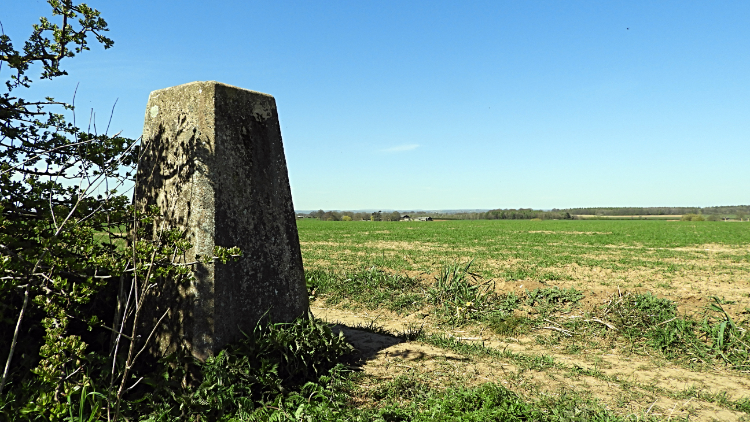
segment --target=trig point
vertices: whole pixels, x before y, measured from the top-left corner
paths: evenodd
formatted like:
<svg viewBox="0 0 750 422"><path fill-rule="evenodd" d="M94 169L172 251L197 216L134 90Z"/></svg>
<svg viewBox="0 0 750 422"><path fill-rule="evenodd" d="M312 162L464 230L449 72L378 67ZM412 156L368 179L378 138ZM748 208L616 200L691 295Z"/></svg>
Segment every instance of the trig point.
<svg viewBox="0 0 750 422"><path fill-rule="evenodd" d="M158 205L168 224L185 230L193 247L184 259L190 262L198 256L213 256L214 246L239 246L244 254L237 263L195 264L195 279L188 284L159 286L149 298L144 326L152 327L168 308L172 310L157 331L151 349L154 354L172 353L181 343L189 348L195 357L202 359L212 356L225 345L251 332L259 320L267 316L274 322L288 322L307 312L308 304L300 248L275 100L272 96L212 81L190 83L151 92L147 106L143 135L143 155L137 172L135 202L141 209L148 205Z"/></svg>

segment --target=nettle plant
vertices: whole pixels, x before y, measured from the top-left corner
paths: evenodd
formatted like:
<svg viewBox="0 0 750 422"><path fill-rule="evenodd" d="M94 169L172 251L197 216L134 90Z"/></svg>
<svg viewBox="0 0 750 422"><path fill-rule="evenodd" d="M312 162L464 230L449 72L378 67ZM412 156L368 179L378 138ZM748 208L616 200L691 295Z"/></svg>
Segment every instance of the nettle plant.
<svg viewBox="0 0 750 422"><path fill-rule="evenodd" d="M193 275L184 255L191 247L181 230L158 223L161 215L157 208L137 211L126 194L139 160L139 140L98 132L92 120L85 129L76 124L74 102L70 104L50 98L27 99L30 87L37 80L54 79L68 74L61 66L62 62L89 49L91 39L108 50L114 42L104 35L109 29L97 10L70 0L48 0L56 24L43 16L21 48L17 49L8 35L0 34L0 73L5 79L5 92L0 95L0 357L3 365L0 380L0 415L55 420L70 416L73 395L85 401L85 388L107 398L107 415L117 420L121 400L133 385L133 366L149 342L154 330L138 322L146 292L159 287L164 279L189 280ZM205 259L225 261L240 254L236 248L216 248L216 256Z"/></svg>

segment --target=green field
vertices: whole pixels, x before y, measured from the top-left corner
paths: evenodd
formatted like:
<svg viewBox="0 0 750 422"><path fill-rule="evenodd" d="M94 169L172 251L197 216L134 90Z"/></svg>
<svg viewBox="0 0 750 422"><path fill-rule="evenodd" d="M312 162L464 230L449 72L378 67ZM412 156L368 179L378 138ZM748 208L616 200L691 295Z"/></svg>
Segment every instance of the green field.
<svg viewBox="0 0 750 422"><path fill-rule="evenodd" d="M299 237L314 314L328 321L374 334L360 346L372 349L352 392L361 408L429 406L421 394L451 394L457 388L478 388L488 382L501 385L552 413L572 408L592 410L593 420L750 420L750 224L730 222L697 222L638 220L510 221L502 220L411 222L324 222L310 219L298 221ZM394 345L377 334L396 334L403 342Z"/></svg>
<svg viewBox="0 0 750 422"><path fill-rule="evenodd" d="M298 221L299 233L305 268L347 271L373 266L398 271L433 273L447 263L474 261L473 269L486 277L502 281L522 280L536 282L557 281L589 288L600 286L631 288L648 287L668 291L693 286L699 291L733 295L738 292L724 292L726 286L713 286L710 281L743 282L743 293L750 287L750 224L715 222L618 221L502 221L372 222L325 222L314 220Z"/></svg>

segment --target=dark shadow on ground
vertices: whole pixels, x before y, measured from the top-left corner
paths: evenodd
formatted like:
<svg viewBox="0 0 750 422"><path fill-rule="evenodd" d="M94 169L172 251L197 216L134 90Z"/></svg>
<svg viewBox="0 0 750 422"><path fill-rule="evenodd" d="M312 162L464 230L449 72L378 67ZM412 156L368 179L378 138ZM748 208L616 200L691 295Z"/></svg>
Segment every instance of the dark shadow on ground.
<svg viewBox="0 0 750 422"><path fill-rule="evenodd" d="M334 333L342 332L347 341L356 349L359 354L359 359L365 361L374 358L379 351L404 342L403 339L390 335L375 333L360 329L351 328L341 324L335 324L330 327Z"/></svg>

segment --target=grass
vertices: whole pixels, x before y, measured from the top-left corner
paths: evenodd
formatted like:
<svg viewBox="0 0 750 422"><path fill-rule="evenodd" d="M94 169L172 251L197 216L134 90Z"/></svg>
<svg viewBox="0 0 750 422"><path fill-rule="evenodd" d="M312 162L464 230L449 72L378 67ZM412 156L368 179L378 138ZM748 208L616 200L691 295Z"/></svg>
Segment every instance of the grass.
<svg viewBox="0 0 750 422"><path fill-rule="evenodd" d="M676 365L692 375L719 371L737 378L750 371L750 322L742 310L746 308L750 267L747 250L750 234L737 224L739 233L725 231L730 226L710 222L599 221L477 222L450 221L431 224L299 221L308 293L317 306L344 309L351 314L375 310L386 320L404 321L403 331L386 330L379 319L347 324L353 329L400 338L401 352L367 358L382 361L382 372L368 370L370 362L351 357L352 348L322 322L312 318L260 328L205 363L187 362L177 356L164 363L157 377L143 382L142 398L132 405L141 408L144 420L309 421L625 421L692 420L706 414L687 405L691 402L750 417L750 397L698 383L688 388L625 376L614 368L606 354L640 363L628 373L658 372L663 366ZM686 313L684 280L698 276L713 281L696 283L702 301ZM80 408L78 418L97 411L97 397L81 390L86 406ZM440 350L445 356L430 358L429 350ZM735 284L729 289L722 287L729 279Z"/></svg>
<svg viewBox="0 0 750 422"><path fill-rule="evenodd" d="M549 320L557 314L566 313L586 296L574 288L548 287L525 291L525 299L513 292L498 295L491 287L492 280L485 280L471 271L472 260L464 264L446 264L429 287L423 285L416 279L383 271L374 267L347 275L339 275L319 270L308 271L306 278L311 295L322 295L327 305L343 304L350 308L387 309L399 314L423 310L434 315L435 324L458 327L473 321L489 328L498 335L509 337L526 334L535 329L547 329L571 337L584 331L597 337L607 337L609 330L630 343L646 346L660 352L667 359L678 361L722 362L732 369L750 370L750 321L735 322L722 306L728 302L714 296L702 321L686 315L679 315L676 304L672 301L647 293L620 292L610 298L607 304L588 313L587 319L568 319L561 322ZM535 313L536 317L522 316L514 314L522 305ZM559 334L551 339L546 337L536 339L541 344L558 344ZM355 327L377 333L379 328L374 320L369 325ZM417 338L423 331L415 328L410 335L397 335L404 338ZM581 345L569 344L569 349L574 350ZM438 346L434 338L427 342Z"/></svg>
<svg viewBox="0 0 750 422"><path fill-rule="evenodd" d="M344 304L355 307L362 306L368 309L374 309L382 307L395 312L401 313L420 308L425 300L424 295L420 294L422 285L416 279L396 274L390 274L375 267L369 268L347 274L339 274L328 271L318 270L305 271L305 277L309 293L313 297L324 297L326 305Z"/></svg>
<svg viewBox="0 0 750 422"><path fill-rule="evenodd" d="M748 377L750 290L750 226L712 222L624 221L448 221L429 223L381 222L322 222L306 220L298 224L309 289L326 307L388 311L380 322L403 320L411 328L394 334L402 339L460 354L475 363L503 361L517 369L505 375L514 392L525 398L516 404L545 412L538 420L658 420L662 417L701 419L710 405L750 415L750 397L738 395L742 389L718 389L699 380L725 371L733 377ZM438 408L455 397L479 394L480 387L435 389L435 383L445 379L428 372L404 372L375 382L364 396L361 409L374 407L385 420L419 420L424 410L440 415ZM634 369L644 376L677 366L698 386L692 395L669 385L625 377L606 355L640 363ZM389 331L371 322L358 328L387 335ZM551 385L572 383L579 386L562 392L550 391ZM618 410L603 412L602 394L610 396L606 404ZM665 409L657 400L684 400ZM597 382L616 387L617 393L596 387ZM637 401L640 410L628 410ZM558 419L544 419L550 415L563 415ZM703 403L694 410L689 403ZM483 340L463 341L463 337Z"/></svg>
<svg viewBox="0 0 750 422"><path fill-rule="evenodd" d="M375 265L396 270L432 271L445 262L465 262L469 259L474 258L474 269L487 278L546 280L564 276L553 269L572 264L587 267L598 266L614 269L645 265L665 273L678 272L679 264L675 260L705 255L706 251L678 249L715 244L729 247L747 245L750 241L750 226L717 222L599 221L446 221L427 223L395 222L324 222L307 219L297 222L306 268L329 267L340 269L358 268ZM489 261L507 260L515 263L509 268L491 266ZM750 261L750 252L745 249L732 255L744 262Z"/></svg>

